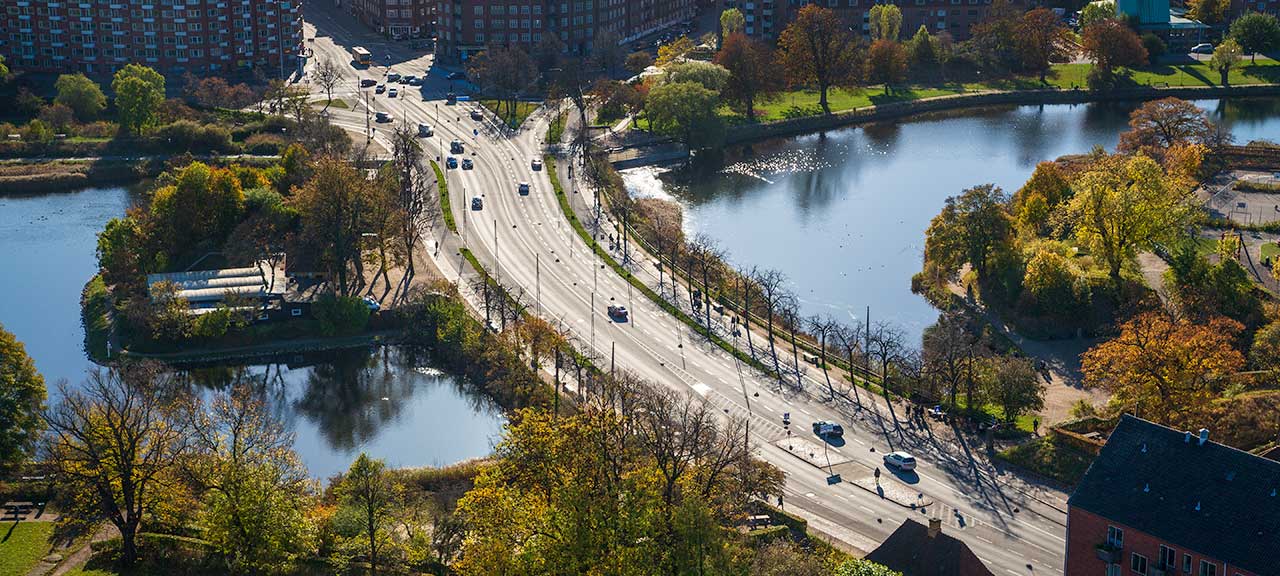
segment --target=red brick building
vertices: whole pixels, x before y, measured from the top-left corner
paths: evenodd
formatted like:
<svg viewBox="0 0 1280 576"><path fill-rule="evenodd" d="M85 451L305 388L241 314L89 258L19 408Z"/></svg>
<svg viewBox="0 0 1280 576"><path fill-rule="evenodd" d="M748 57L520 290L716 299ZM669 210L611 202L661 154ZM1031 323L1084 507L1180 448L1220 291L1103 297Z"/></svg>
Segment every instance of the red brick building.
<svg viewBox="0 0 1280 576"><path fill-rule="evenodd" d="M863 35L869 37L869 11L872 6L887 2L872 0L725 0L725 8L737 8L743 13L746 21L746 34L760 38L776 39L804 5L814 3L832 10L855 31L861 31ZM903 0L895 3L904 15L900 39L909 39L922 24L933 34L948 33L957 41L969 38L971 26L984 18L992 0ZM1025 5L1029 2L1014 0L1016 5Z"/></svg>
<svg viewBox="0 0 1280 576"><path fill-rule="evenodd" d="M429 0L346 0L348 9L363 24L392 39L429 38L434 30L436 2Z"/></svg>
<svg viewBox="0 0 1280 576"><path fill-rule="evenodd" d="M1182 432L1127 415L1123 417L1068 502L1067 547L1065 561L1065 576L1272 576L1280 572L1280 463L1207 440L1209 431Z"/></svg>
<svg viewBox="0 0 1280 576"><path fill-rule="evenodd" d="M41 0L0 0L0 50L13 70L56 73L81 72L102 78L129 63L146 64L171 77L188 72L198 75L234 74L259 69L270 76L294 72L302 39L301 0L99 0L72 2Z"/></svg>

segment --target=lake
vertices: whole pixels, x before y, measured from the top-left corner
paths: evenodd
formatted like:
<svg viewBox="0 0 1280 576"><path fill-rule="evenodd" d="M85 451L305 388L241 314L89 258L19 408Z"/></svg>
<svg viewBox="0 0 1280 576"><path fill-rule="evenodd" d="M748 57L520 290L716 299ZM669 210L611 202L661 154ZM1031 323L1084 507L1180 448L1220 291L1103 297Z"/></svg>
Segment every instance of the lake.
<svg viewBox="0 0 1280 576"><path fill-rule="evenodd" d="M398 348L364 348L241 366L230 364L190 371L195 382L212 388L225 384L234 372L245 372L261 382L262 394L272 409L296 434L295 448L313 476L320 479L345 469L362 449L394 466L442 465L489 454L505 420L500 410L470 392L458 378L433 370L429 359ZM121 216L138 196L124 188L105 188L23 197L0 197L0 320L2 324L22 341L49 385L51 402L56 400L56 383L63 380L76 385L93 365L84 352L84 334L78 309L83 284L96 272L96 235L110 218Z"/></svg>
<svg viewBox="0 0 1280 576"><path fill-rule="evenodd" d="M828 313L847 321L862 320L869 305L872 321L892 320L914 339L936 319L937 311L910 290L910 277L921 269L924 232L947 198L977 184L993 183L1012 193L1027 179L1038 162L1089 151L1095 146L1113 149L1135 103L1100 103L1096 104L1021 106L964 111L760 142L746 152L735 146L718 171L706 171L692 178L674 177L663 169L650 167L623 171L624 180L632 196L674 198L684 207L686 233L706 233L719 242L736 266L773 268L786 273L806 315ZM1232 132L1238 144L1257 139L1280 139L1280 99L1236 101L1201 101L1196 103Z"/></svg>

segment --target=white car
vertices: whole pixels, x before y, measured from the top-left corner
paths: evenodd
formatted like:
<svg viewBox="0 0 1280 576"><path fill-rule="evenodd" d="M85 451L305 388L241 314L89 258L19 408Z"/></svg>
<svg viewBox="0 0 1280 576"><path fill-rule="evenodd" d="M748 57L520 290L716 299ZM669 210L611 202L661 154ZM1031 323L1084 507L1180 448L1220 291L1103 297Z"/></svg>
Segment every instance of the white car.
<svg viewBox="0 0 1280 576"><path fill-rule="evenodd" d="M393 98L397 97L398 92L398 88L390 88L387 93L388 98Z"/></svg>
<svg viewBox="0 0 1280 576"><path fill-rule="evenodd" d="M917 464L916 459L909 453L902 451L895 451L884 456L883 459L885 464L903 471L910 471L915 469Z"/></svg>
<svg viewBox="0 0 1280 576"><path fill-rule="evenodd" d="M1195 54L1211 55L1214 51L1213 45L1207 43L1201 43L1196 45L1190 49L1190 53Z"/></svg>
<svg viewBox="0 0 1280 576"><path fill-rule="evenodd" d="M376 299L371 296L365 296L362 300L371 312L376 312L380 310L380 304Z"/></svg>
<svg viewBox="0 0 1280 576"><path fill-rule="evenodd" d="M541 171L543 165L541 159L532 159L531 166L533 171Z"/></svg>

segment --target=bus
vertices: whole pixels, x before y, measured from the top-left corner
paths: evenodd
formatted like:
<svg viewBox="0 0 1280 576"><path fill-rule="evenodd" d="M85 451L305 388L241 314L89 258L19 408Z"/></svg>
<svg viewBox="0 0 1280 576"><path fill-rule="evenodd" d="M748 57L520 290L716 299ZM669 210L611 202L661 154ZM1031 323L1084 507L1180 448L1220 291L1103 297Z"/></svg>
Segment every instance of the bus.
<svg viewBox="0 0 1280 576"><path fill-rule="evenodd" d="M354 47L352 50L356 64L368 66L372 64L372 55L368 50L362 47Z"/></svg>

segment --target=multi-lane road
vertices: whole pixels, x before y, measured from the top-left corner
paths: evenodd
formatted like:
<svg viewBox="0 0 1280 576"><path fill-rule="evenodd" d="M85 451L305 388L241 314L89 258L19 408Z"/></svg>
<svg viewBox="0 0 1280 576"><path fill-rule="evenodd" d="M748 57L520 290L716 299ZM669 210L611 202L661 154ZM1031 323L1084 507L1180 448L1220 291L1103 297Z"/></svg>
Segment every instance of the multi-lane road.
<svg viewBox="0 0 1280 576"><path fill-rule="evenodd" d="M803 390L781 385L745 366L638 293L589 251L563 217L546 171L533 171L531 161L542 156L548 116L537 112L515 133L498 130L489 114L477 122L470 119L471 104L448 105L442 100L451 87L443 72L432 68L431 57L376 39L332 8L307 4L307 35L315 53L307 67L324 58L335 59L344 69L344 85L334 95L359 104L349 109L330 108L332 121L363 135L368 112L385 112L396 122L432 125L436 135L423 141L429 156L448 155L448 141L463 140L475 168L447 170L452 206L462 234L444 236L437 265L446 276L455 279L468 272L456 249L466 244L505 285L522 287L539 314L574 333L585 347L650 381L700 396L727 414L749 419L759 455L787 472L783 507L808 519L812 527L865 552L873 549L905 519L942 518L945 532L964 540L995 574L1029 575L1062 572L1065 528L1065 493L1002 473L981 454L983 447L971 445L948 429L919 427L894 414L883 400L863 393L861 409L848 399L828 400L825 385L810 375ZM380 79L387 68L354 69L347 49L356 44L372 49L380 65L387 54L391 71L428 77L426 83L394 98L358 87L359 77ZM921 463L916 475L883 474L887 498L856 484L883 466L882 454L903 449L913 452ZM832 420L845 424L845 444L825 446L809 432L810 421ZM615 322L605 312L610 303L625 304L631 311L630 322ZM635 274L655 285L652 263L641 257L635 263ZM568 191L576 188L565 171L562 160L560 178ZM841 474L844 482L828 485L829 470ZM482 196L483 209L471 210L471 197ZM371 137L382 143L390 130L382 128ZM518 194L519 182L531 183L530 194ZM790 413L792 426L783 427L782 414Z"/></svg>

